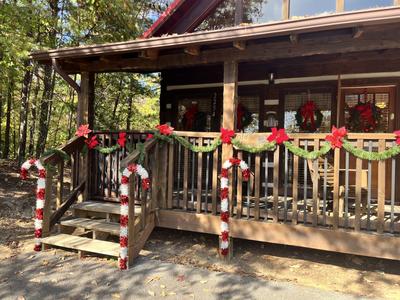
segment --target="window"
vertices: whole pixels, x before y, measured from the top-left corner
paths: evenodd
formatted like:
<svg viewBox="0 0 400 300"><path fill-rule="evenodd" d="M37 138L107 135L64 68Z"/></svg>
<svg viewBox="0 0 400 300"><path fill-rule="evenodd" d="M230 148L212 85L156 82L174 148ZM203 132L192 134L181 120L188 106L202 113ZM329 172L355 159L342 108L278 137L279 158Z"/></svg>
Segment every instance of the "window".
<svg viewBox="0 0 400 300"><path fill-rule="evenodd" d="M296 114L300 107L308 101L312 101L316 104L316 108L321 111L322 115L322 119L321 126L317 130L317 132L330 132L331 128L331 116L332 94L329 92L314 92L310 93L306 92L298 92L294 93L287 93L285 96L285 101L284 126L287 132L293 132L291 133L302 132L296 119Z"/></svg>
<svg viewBox="0 0 400 300"><path fill-rule="evenodd" d="M336 12L336 0L326 0L322 1L308 0L290 0L290 19L296 19L308 17L317 15L330 14Z"/></svg>
<svg viewBox="0 0 400 300"><path fill-rule="evenodd" d="M282 10L283 0L248 0L244 2L244 11L243 22L248 23L264 23L274 21L278 21L282 19Z"/></svg>
<svg viewBox="0 0 400 300"><path fill-rule="evenodd" d="M393 4L393 0L345 0L345 10L348 11L359 10L371 8L385 7L394 5Z"/></svg>

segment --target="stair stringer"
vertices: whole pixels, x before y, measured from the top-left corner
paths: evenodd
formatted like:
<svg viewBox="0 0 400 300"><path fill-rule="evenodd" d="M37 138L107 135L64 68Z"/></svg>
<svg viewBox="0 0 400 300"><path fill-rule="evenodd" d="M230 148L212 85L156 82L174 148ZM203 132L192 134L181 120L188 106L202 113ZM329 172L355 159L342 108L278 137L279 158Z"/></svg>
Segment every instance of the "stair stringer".
<svg viewBox="0 0 400 300"><path fill-rule="evenodd" d="M145 226L143 230L142 230L138 233L134 235L133 239L129 241L128 254L128 263L130 267L133 263L134 259L138 256L140 252L143 248L150 235L155 227L155 213L153 212L148 215L147 221Z"/></svg>

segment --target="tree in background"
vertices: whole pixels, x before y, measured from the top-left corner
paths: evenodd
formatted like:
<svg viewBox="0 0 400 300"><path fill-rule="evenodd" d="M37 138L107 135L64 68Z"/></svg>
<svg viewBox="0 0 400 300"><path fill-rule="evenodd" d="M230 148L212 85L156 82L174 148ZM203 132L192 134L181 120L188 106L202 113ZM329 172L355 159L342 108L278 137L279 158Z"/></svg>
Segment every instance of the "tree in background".
<svg viewBox="0 0 400 300"><path fill-rule="evenodd" d="M17 158L21 161L28 155L40 156L44 149L55 147L74 135L76 114L77 95L65 82L54 73L51 67L38 66L29 60L29 53L34 50L129 40L136 38L148 28L172 0L116 0L112 1L98 0L12 0L2 0L0 6L0 158ZM144 75L124 73L102 74L96 77L96 97L102 100L96 101L96 129L144 129L154 127L158 122L159 75L155 74Z"/></svg>

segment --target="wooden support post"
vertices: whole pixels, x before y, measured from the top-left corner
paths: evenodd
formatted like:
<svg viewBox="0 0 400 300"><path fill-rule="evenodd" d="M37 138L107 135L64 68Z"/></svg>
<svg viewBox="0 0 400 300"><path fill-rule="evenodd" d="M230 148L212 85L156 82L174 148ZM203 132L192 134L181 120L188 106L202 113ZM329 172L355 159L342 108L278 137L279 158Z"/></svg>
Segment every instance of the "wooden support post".
<svg viewBox="0 0 400 300"><path fill-rule="evenodd" d="M235 130L236 126L236 118L237 96L238 67L238 63L235 61L228 61L224 63L224 76L223 99L223 123L222 128L228 129ZM222 147L222 163L233 156L233 145L223 144ZM232 202L232 176L233 172L230 172L230 179L229 177L230 189L229 187L230 193L229 198ZM230 247L229 252L232 253L232 243L230 240L229 247ZM229 254L228 257L229 260Z"/></svg>
<svg viewBox="0 0 400 300"><path fill-rule="evenodd" d="M386 176L386 161L384 160L379 160L378 163L378 177L377 198L378 205L377 210L377 220L378 218L377 230L378 234L383 234L384 230L385 220L384 221L385 213L385 204ZM378 151L383 152L386 148L386 140L382 139L377 143L379 144L378 149Z"/></svg>
<svg viewBox="0 0 400 300"><path fill-rule="evenodd" d="M130 177L129 180L129 185L128 190L129 198L128 209L129 213L128 218L128 266L132 265L135 258L134 251L135 242L136 240L135 227L134 225L136 221L135 212L135 195L134 191L136 183L136 179L133 173ZM141 218L145 217L142 213Z"/></svg>
<svg viewBox="0 0 400 300"><path fill-rule="evenodd" d="M161 208L167 208L167 178L168 178L167 174L168 166L165 162L168 161L168 145L164 143L160 144L159 143L158 160L158 177L159 186L158 201L158 206Z"/></svg>
<svg viewBox="0 0 400 300"><path fill-rule="evenodd" d="M77 122L77 126L84 124L88 124L89 128L93 128L94 122L94 82L95 78L94 73L82 72L81 77L81 83L80 92L78 95L78 105ZM89 196L90 182L90 161L89 154L86 154L82 161L82 165L79 172L79 182L86 181L85 188L82 194L83 194L83 201L87 200Z"/></svg>

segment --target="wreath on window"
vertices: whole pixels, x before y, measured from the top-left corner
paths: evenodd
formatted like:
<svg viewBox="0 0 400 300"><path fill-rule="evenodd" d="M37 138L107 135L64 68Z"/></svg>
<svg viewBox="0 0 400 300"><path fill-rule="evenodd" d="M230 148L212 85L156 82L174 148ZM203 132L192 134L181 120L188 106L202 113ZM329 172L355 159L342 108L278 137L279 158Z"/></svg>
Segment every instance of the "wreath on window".
<svg viewBox="0 0 400 300"><path fill-rule="evenodd" d="M195 103L191 105L191 106L185 113L182 120L183 124L184 130L193 131L204 131L207 124L207 117L206 113L199 111L198 104Z"/></svg>
<svg viewBox="0 0 400 300"><path fill-rule="evenodd" d="M379 127L382 114L381 109L376 106L375 103L369 101L364 103L359 102L358 104L350 108L349 109L349 117L347 126L350 131L357 132L373 132Z"/></svg>
<svg viewBox="0 0 400 300"><path fill-rule="evenodd" d="M248 126L253 122L253 118L251 112L244 106L240 103L239 103L237 107L237 129L240 131L247 127Z"/></svg>
<svg viewBox="0 0 400 300"><path fill-rule="evenodd" d="M321 112L317 107L314 101L309 100L300 107L297 111L295 116L297 125L303 131L310 132L314 132L318 129L319 129L322 123L323 116Z"/></svg>

